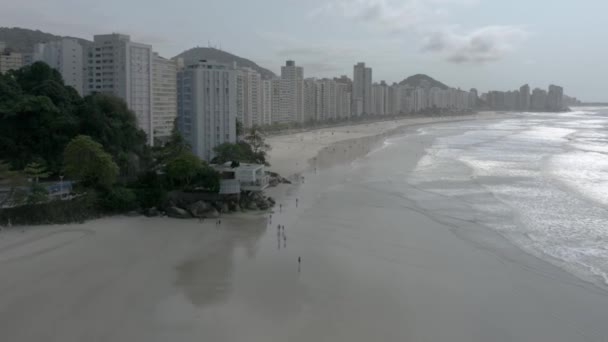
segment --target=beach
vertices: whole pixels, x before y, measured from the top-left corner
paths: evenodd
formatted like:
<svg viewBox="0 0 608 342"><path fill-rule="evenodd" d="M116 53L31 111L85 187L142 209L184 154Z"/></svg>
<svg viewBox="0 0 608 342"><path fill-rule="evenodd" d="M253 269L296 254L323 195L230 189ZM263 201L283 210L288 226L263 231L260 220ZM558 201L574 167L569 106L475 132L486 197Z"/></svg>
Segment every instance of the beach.
<svg viewBox="0 0 608 342"><path fill-rule="evenodd" d="M269 138L271 170L295 181L267 191L281 204L272 213L252 212L222 216L222 222L138 217L110 217L76 225L14 228L0 232L0 336L7 341L369 341L373 340L474 342L491 341L607 341L608 292L600 277L576 265L602 270L606 259L601 246L608 238L600 228L608 222L600 198L589 199L569 189L575 185L566 166L584 160L571 149L586 142L585 151L600 148L589 141L592 133L600 133L608 119L579 112L560 116L483 113L474 116L408 119L330 128ZM555 209L572 211L547 217ZM559 174L548 167L557 163Z"/></svg>

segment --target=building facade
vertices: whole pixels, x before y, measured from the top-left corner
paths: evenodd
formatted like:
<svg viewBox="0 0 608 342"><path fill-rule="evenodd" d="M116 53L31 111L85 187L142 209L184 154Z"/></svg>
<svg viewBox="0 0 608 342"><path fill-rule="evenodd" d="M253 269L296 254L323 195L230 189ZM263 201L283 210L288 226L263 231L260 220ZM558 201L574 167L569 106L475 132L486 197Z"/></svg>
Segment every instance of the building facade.
<svg viewBox="0 0 608 342"><path fill-rule="evenodd" d="M539 88L535 88L532 93L531 98L531 108L532 110L543 111L547 109L547 92L544 90Z"/></svg>
<svg viewBox="0 0 608 342"><path fill-rule="evenodd" d="M184 138L191 146L192 152L204 160L209 161L215 157L214 148L223 143L236 143L237 97L237 88L236 84L237 72L233 66L212 62L201 61L197 64L190 65L178 72L177 83L178 97L178 127Z"/></svg>
<svg viewBox="0 0 608 342"><path fill-rule="evenodd" d="M177 83L178 61L166 59L155 53L153 54L152 77L152 124L153 134L156 141L161 144L167 141L170 137L174 127L177 116Z"/></svg>
<svg viewBox="0 0 608 342"><path fill-rule="evenodd" d="M286 62L285 66L281 66L281 81L282 92L280 113L276 117L278 122L304 122L304 93L303 72L303 68L299 66L296 66L295 62L290 60Z"/></svg>
<svg viewBox="0 0 608 342"><path fill-rule="evenodd" d="M0 73L4 74L10 70L16 70L24 66L23 54L8 51L5 43L0 41Z"/></svg>
<svg viewBox="0 0 608 342"><path fill-rule="evenodd" d="M84 67L83 56L83 48L76 39L65 38L61 40L45 43L35 45L32 57L33 61L43 61L51 67L58 70L61 74L65 84L74 88L81 95L83 95L84 87L84 82L83 73Z"/></svg>
<svg viewBox="0 0 608 342"><path fill-rule="evenodd" d="M112 94L125 100L128 106L136 115L138 126L146 133L148 142L151 146L154 141L152 111L152 74L153 54L151 45L142 44L131 41L129 35L116 34L94 35L94 43L88 50L86 56L85 87L84 91L85 95L98 92Z"/></svg>
<svg viewBox="0 0 608 342"><path fill-rule="evenodd" d="M262 125L264 121L261 113L261 93L260 88L262 84L261 75L256 71L250 68L241 68L237 70L237 119L243 124L244 128L250 128L255 125Z"/></svg>
<svg viewBox="0 0 608 342"><path fill-rule="evenodd" d="M370 114L373 112L372 93L372 69L365 66L365 63L359 62L354 66L353 73L353 90L352 94L353 102L353 114L356 116L360 116L364 114Z"/></svg>
<svg viewBox="0 0 608 342"><path fill-rule="evenodd" d="M563 110L564 105L563 104L563 88L559 86L555 85L550 85L547 97L547 109L551 111L559 111Z"/></svg>
<svg viewBox="0 0 608 342"><path fill-rule="evenodd" d="M519 107L518 109L522 111L528 111L530 108L531 103L530 86L527 84L524 85L519 88Z"/></svg>
<svg viewBox="0 0 608 342"><path fill-rule="evenodd" d="M261 125L268 125L272 124L272 80L261 80L260 87L260 111Z"/></svg>

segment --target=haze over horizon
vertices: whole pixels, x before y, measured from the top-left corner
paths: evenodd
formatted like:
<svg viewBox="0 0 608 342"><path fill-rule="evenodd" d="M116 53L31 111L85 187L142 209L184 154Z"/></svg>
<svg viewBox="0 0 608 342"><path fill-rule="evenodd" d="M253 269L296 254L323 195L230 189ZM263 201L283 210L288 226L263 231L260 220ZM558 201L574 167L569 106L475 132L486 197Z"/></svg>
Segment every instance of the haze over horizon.
<svg viewBox="0 0 608 342"><path fill-rule="evenodd" d="M373 68L374 81L398 82L412 74L425 73L451 86L466 89L474 87L481 91L514 89L527 82L534 87L546 88L551 83L563 86L567 94L585 101L608 101L603 80L608 78L608 68L602 66L608 56L608 47L602 43L606 33L598 28L608 10L608 2L597 0L558 3L547 0L498 2L486 0L312 0L305 2L290 0L268 0L262 3L238 0L212 1L179 0L154 4L141 0L128 1L108 0L102 2L83 0L78 3L66 0L24 0L4 4L0 17L1 26L35 29L51 33L92 39L93 35L112 32L128 33L135 41L151 44L163 56L172 57L189 48L211 44L231 53L249 59L277 73L287 58L303 66L306 77L332 77L344 74L352 76L352 65L361 60Z"/></svg>

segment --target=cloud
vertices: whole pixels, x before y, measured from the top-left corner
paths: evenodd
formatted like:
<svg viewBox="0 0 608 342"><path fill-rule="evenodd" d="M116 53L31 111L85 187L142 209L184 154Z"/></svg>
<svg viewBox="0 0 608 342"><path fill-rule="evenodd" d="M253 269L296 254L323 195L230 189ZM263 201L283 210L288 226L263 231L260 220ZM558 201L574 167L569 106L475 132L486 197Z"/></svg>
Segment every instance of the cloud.
<svg viewBox="0 0 608 342"><path fill-rule="evenodd" d="M365 24L384 33L390 33L398 35L413 34L423 42L423 51L438 54L450 63L467 63L480 64L499 60L517 47L528 35L524 29L516 26L488 26L474 29L468 32L462 33L456 28L446 25L450 10L455 7L472 6L478 4L480 0L408 0L402 1L380 0L333 0L312 12L311 16L338 16L346 18L356 23Z"/></svg>
<svg viewBox="0 0 608 342"><path fill-rule="evenodd" d="M514 50L517 45L527 38L528 34L524 29L514 26L489 26L476 29L468 33L458 33L456 29L452 28L430 33L425 39L423 50L429 52L439 53L449 62L460 64L464 63L479 64L496 61L502 59L505 55Z"/></svg>

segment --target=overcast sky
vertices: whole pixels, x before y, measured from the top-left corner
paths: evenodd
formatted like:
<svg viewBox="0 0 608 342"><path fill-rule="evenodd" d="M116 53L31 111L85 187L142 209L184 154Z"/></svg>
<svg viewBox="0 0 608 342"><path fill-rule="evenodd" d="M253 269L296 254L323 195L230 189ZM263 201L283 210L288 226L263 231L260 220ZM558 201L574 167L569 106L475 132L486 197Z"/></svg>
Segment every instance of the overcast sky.
<svg viewBox="0 0 608 342"><path fill-rule="evenodd" d="M151 44L162 56L171 57L190 47L213 45L256 62L262 66L277 72L286 59L292 59L304 67L305 77L352 75L352 65L361 60L373 68L374 81L394 82L416 73L425 73L453 87L508 90L529 82L532 87L546 88L550 83L564 85L566 93L588 101L608 100L608 0L301 0L95 0L0 0L0 26L16 26L91 39L94 34L113 32L128 33L135 41Z"/></svg>

